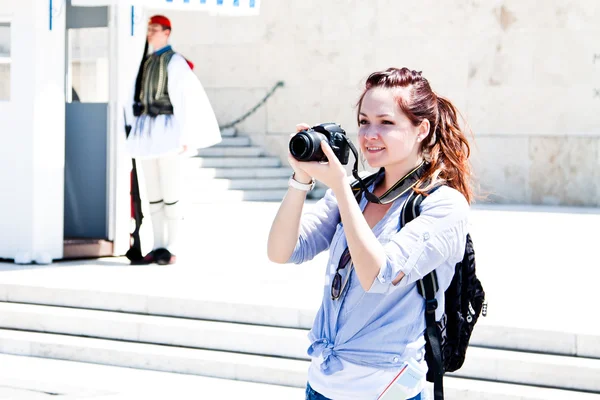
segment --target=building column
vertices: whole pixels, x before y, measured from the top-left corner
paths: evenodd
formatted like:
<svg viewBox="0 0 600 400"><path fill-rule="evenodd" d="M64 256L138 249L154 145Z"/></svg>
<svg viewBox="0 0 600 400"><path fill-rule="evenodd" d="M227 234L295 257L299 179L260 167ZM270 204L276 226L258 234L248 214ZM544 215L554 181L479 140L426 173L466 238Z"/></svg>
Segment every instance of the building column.
<svg viewBox="0 0 600 400"><path fill-rule="evenodd" d="M0 185L2 192L0 199L0 237L0 258L14 259L18 263L48 263L63 256L65 133L65 103L64 86L65 64L65 4L60 0L54 0L52 13L49 0L0 1L3 13L7 11L11 19L11 88L10 101L0 107L0 118L2 122L0 134Z"/></svg>

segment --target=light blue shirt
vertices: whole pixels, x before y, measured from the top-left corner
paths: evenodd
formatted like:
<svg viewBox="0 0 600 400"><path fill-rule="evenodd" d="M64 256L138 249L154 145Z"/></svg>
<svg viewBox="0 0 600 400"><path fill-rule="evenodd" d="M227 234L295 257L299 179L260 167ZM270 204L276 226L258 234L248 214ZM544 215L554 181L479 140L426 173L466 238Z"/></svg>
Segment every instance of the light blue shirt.
<svg viewBox="0 0 600 400"><path fill-rule="evenodd" d="M311 209L302 216L300 236L289 262L300 264L311 259L324 250L331 249L326 272L322 303L308 337L312 343L307 352L314 359L321 360L320 369L324 375L331 375L344 368L340 360L358 365L383 369L396 369L411 356L420 362L424 356L424 301L417 289L416 282L436 268L439 283L437 319L441 318L444 308L444 292L449 285L453 276L455 264L463 259L468 225L469 204L461 193L444 185L422 201L420 216L399 230L401 209L408 196L403 196L395 201L384 217L374 227L373 232L385 249L386 258L377 277L368 291L364 291L353 268L346 268L341 271L343 279L348 281L339 299L331 300L331 284L340 258L347 245L336 199L331 190ZM402 271L406 276L394 287L391 281ZM367 203L364 196L359 206L363 211Z"/></svg>

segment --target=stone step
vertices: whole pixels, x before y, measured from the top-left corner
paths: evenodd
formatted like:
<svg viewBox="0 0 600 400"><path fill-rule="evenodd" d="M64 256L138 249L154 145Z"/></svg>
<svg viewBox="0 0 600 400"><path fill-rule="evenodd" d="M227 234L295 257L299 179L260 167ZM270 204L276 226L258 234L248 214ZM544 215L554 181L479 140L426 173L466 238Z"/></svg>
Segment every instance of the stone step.
<svg viewBox="0 0 600 400"><path fill-rule="evenodd" d="M0 281L0 299L5 302L43 305L142 314L227 322L309 329L312 325L316 309L300 309L279 304L261 303L254 301L233 301L229 295L225 297L230 300L215 298L213 293L198 292L195 298L184 293L168 295L154 290L154 294L132 291L129 285L123 286L121 290L97 290L93 286L73 288L68 285L47 285L42 282L31 284L13 284Z"/></svg>
<svg viewBox="0 0 600 400"><path fill-rule="evenodd" d="M0 303L0 329L6 329L89 337L194 348L283 357L309 360L306 350L310 344L307 337L308 330L189 319L93 310L48 306L10 303Z"/></svg>
<svg viewBox="0 0 600 400"><path fill-rule="evenodd" d="M214 146L215 147L235 147L250 146L251 144L251 140L249 137L245 136L235 136L233 137L223 137L221 142Z"/></svg>
<svg viewBox="0 0 600 400"><path fill-rule="evenodd" d="M188 194L190 203L213 203L216 201L223 203L233 203L247 201L262 201L266 202L275 201L280 202L287 192L287 189L268 189L246 190L195 190Z"/></svg>
<svg viewBox="0 0 600 400"><path fill-rule="evenodd" d="M264 400L303 399L304 389L250 382L227 380L202 376L137 369L70 361L0 354L0 399L27 400L57 398L63 400L92 400L175 399L179 400L194 399L259 399Z"/></svg>
<svg viewBox="0 0 600 400"><path fill-rule="evenodd" d="M198 156L203 157L259 157L265 154L261 147L254 146L234 147L215 147L217 146L198 150Z"/></svg>
<svg viewBox="0 0 600 400"><path fill-rule="evenodd" d="M205 179L216 178L231 179L254 178L289 178L293 172L292 168L282 167L281 168L273 167L259 168L186 168L185 174L187 181L195 179Z"/></svg>
<svg viewBox="0 0 600 400"><path fill-rule="evenodd" d="M449 374L453 376L535 386L540 386L583 391L588 391L600 394L600 360L587 358L561 356L493 349L470 346L468 350L464 365L457 371Z"/></svg>
<svg viewBox="0 0 600 400"><path fill-rule="evenodd" d="M257 190L274 189L287 190L289 178L263 178L259 179L206 179L187 181L192 191L202 192L208 190L214 191L233 190Z"/></svg>
<svg viewBox="0 0 600 400"><path fill-rule="evenodd" d="M305 352L309 344L306 330L176 318L46 306L21 304L0 303L0 328L4 329L90 337L201 349L309 360ZM464 366L452 375L500 382L596 392L600 393L600 360L578 357L559 356L492 349L470 346Z"/></svg>
<svg viewBox="0 0 600 400"><path fill-rule="evenodd" d="M64 285L51 287L44 281L34 284L14 284L0 281L0 299L6 302L30 304L41 304L62 307L78 308L194 319L270 326L286 328L298 328L306 330L311 328L317 310L307 306L302 307L245 298L237 301L229 296L216 297L215 293L199 293L188 297L171 294L162 294L154 290L152 294L129 292L130 288L126 285L119 291L109 291L90 288L77 288ZM600 359L600 333L588 333L564 332L500 325L487 322L488 317L479 319L470 342L473 346L580 357Z"/></svg>
<svg viewBox="0 0 600 400"><path fill-rule="evenodd" d="M223 157L219 158L213 157L192 157L186 161L186 166L190 166L196 168L244 168L267 167L277 167L281 166L281 161L275 157Z"/></svg>
<svg viewBox="0 0 600 400"><path fill-rule="evenodd" d="M449 376L444 376L444 387L445 399L450 400L560 400L564 399L583 400L600 400L599 394L581 392L531 386L519 385L486 381L457 378Z"/></svg>
<svg viewBox="0 0 600 400"><path fill-rule="evenodd" d="M7 354L108 365L213 377L303 388L306 383L306 374L309 362L271 357L205 350L89 338L8 330L0 330L0 352ZM477 381L450 377L446 377L444 381L447 400L457 399L520 400L555 400L561 399L592 400L600 397L596 394L492 382Z"/></svg>
<svg viewBox="0 0 600 400"><path fill-rule="evenodd" d="M488 323L485 318L480 318L473 332L470 343L477 346L491 347L499 349L534 352L548 354L583 357L600 359L600 334L585 334L581 333L552 331L537 329L514 327Z"/></svg>
<svg viewBox="0 0 600 400"><path fill-rule="evenodd" d="M279 385L301 387L305 385L308 361L207 350L100 339L0 329L0 353L74 361L188 374Z"/></svg>
<svg viewBox="0 0 600 400"><path fill-rule="evenodd" d="M237 136L237 129L234 127L230 128L221 129L220 133L221 133L222 138L229 137L233 137Z"/></svg>

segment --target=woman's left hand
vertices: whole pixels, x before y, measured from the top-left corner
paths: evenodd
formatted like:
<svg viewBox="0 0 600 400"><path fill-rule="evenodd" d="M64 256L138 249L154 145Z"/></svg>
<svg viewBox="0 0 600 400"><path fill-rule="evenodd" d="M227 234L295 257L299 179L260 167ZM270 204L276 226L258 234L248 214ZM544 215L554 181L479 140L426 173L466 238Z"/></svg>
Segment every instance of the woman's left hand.
<svg viewBox="0 0 600 400"><path fill-rule="evenodd" d="M316 162L300 162L302 169L307 173L333 190L334 192L343 186L347 184L347 173L344 166L343 166L327 142L323 141L321 143L321 147L328 160L326 163Z"/></svg>

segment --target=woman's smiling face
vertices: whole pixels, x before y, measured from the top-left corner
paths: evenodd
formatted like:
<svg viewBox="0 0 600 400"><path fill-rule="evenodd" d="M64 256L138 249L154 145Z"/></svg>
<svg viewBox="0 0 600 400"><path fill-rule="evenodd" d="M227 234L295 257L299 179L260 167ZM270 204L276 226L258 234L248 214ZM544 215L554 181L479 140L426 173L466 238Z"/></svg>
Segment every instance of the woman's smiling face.
<svg viewBox="0 0 600 400"><path fill-rule="evenodd" d="M369 165L374 168L391 167L396 165L402 169L413 165L419 157L421 136L419 126L414 126L410 119L406 116L399 106L397 100L397 96L409 95L407 90L376 87L367 91L363 99L359 112L359 123L358 138L360 147Z"/></svg>

